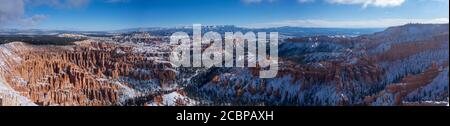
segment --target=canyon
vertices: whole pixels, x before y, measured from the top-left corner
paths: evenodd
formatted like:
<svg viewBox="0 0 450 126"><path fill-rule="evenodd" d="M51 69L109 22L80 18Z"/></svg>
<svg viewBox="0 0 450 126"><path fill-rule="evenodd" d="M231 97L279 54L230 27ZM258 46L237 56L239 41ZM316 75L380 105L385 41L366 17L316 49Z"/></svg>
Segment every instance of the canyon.
<svg viewBox="0 0 450 126"><path fill-rule="evenodd" d="M142 54L132 53L132 47L124 46L118 46L106 43L93 42L89 40L79 42L75 45L71 46L38 46L19 42L9 43L2 46L2 56L11 56L3 59L7 59L12 58L12 60L4 60L2 64L2 76L7 84L16 92L22 96L29 98L34 103L38 105L60 105L91 106L114 105L125 101L129 98L136 96L146 96L146 92L150 92L150 88L142 88L139 93L131 89L141 86L168 87L175 79L175 72L168 68L168 63L160 63L156 64L154 60L149 59ZM153 55L149 53L145 55Z"/></svg>
<svg viewBox="0 0 450 126"><path fill-rule="evenodd" d="M343 106L366 105L370 106L421 105L443 105L448 104L448 55L449 51L448 24L409 24L404 26L390 27L383 31L371 34L347 37L319 36L280 38L279 53L279 67L278 74L273 78L259 78L260 66L252 68L226 67L199 68L181 67L175 67L169 60L169 55L177 45L169 43L166 36L158 38L149 38L147 34L138 39L118 36L112 37L91 37L67 45L49 44L35 44L17 41L6 43L0 45L0 105L6 106L161 106L223 105L266 106ZM60 37L86 37L66 34Z"/></svg>

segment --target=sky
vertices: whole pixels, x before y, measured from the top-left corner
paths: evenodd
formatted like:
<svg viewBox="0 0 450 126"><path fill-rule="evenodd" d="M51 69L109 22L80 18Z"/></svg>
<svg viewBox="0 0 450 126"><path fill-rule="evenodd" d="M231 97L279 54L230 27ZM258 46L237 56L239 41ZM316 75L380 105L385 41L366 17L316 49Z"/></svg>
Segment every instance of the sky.
<svg viewBox="0 0 450 126"><path fill-rule="evenodd" d="M0 0L0 28L35 29L62 30L76 30L97 31L116 30L129 28L150 27L165 27L186 26L194 24L213 25L234 25L246 27L274 27L287 26L310 27L355 28L380 28L411 23L448 23L449 17L449 0Z"/></svg>

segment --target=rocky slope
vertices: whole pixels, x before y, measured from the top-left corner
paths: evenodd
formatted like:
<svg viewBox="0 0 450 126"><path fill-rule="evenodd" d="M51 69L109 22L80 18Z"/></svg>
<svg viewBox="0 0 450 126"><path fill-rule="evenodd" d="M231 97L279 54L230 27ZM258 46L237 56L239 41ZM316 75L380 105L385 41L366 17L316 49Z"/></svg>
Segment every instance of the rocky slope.
<svg viewBox="0 0 450 126"><path fill-rule="evenodd" d="M159 63L158 61L147 56L153 54L149 53L134 52L133 47L113 44L88 41L83 41L71 46L36 46L18 42L2 45L2 62L1 74L7 84L21 95L26 97L38 105L119 105L132 98L138 96L144 96L151 92L159 90L165 87L169 87L175 79L175 71L169 68L167 63Z"/></svg>
<svg viewBox="0 0 450 126"><path fill-rule="evenodd" d="M448 103L448 77L443 77L448 74L448 55L449 51L448 24L436 25L408 24L410 25L389 28L385 31L373 34L350 38L339 38L323 36L289 39L280 46L281 65L277 78L269 79L261 79L256 76L257 72L251 69L221 69L211 70L208 76L199 77L199 81L193 83L187 88L192 97L210 100L207 104L230 105L292 105L297 106L324 105L328 106L343 105L408 105L412 103L428 103Z"/></svg>

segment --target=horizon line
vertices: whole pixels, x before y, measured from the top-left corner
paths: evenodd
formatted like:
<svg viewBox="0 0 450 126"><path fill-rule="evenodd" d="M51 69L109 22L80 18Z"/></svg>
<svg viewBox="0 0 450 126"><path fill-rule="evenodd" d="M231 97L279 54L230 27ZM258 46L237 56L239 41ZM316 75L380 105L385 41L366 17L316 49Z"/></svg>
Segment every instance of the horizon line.
<svg viewBox="0 0 450 126"><path fill-rule="evenodd" d="M237 28L252 29L260 29L281 28L285 27L300 28L321 29L386 29L390 27L394 27L407 25L412 24L421 24L440 25L449 24L449 22L445 23L408 23L399 25L395 25L383 27L338 27L340 26L335 27L331 27L323 26L324 27L316 26L292 26L288 25L282 26L277 26L257 27L252 27L240 25L220 24L213 24L203 25L202 23L202 27L217 26L232 26ZM187 29L192 28L192 25L184 25L182 26L151 26L133 27L123 28L111 30L85 30L73 28L61 29L55 29L35 28L0 28L0 30L32 30L51 31L66 31L87 32L109 32L125 30L134 29L142 29L159 28L168 29L181 28L185 28ZM0 32L4 32L6 31L2 31ZM140 30L135 30L138 31Z"/></svg>

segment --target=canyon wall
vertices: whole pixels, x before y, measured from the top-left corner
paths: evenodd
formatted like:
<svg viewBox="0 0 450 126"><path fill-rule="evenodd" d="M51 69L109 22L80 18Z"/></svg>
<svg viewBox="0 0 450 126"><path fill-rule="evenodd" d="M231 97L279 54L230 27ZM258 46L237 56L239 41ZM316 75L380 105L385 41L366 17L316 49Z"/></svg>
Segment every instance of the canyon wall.
<svg viewBox="0 0 450 126"><path fill-rule="evenodd" d="M145 55L152 55L150 54L140 54L132 53L133 47L119 45L107 43L100 43L89 41L84 41L72 46L38 46L21 43L12 43L8 46L15 46L17 53L15 57L21 59L14 62L9 61L4 62L7 70L2 70L2 75L9 86L38 105L73 105L92 106L115 105L135 95L146 95L150 89L138 89L143 92L138 92L134 89L148 84L143 82L154 80L156 86L167 86L173 83L175 79L175 71L166 69L170 64L155 63ZM7 59L14 59L10 55ZM140 80L138 81L128 81L130 80Z"/></svg>

